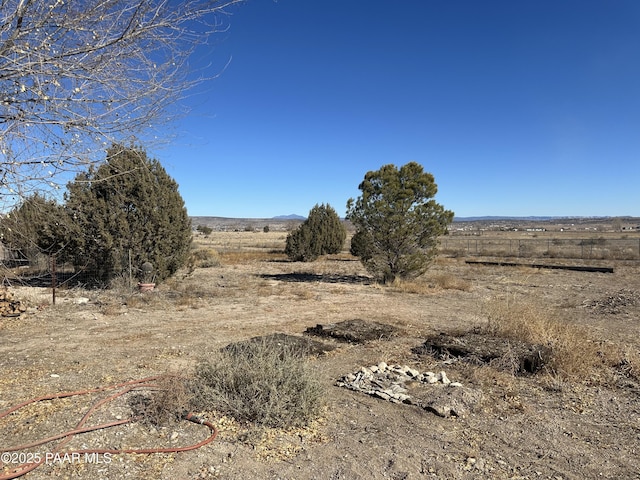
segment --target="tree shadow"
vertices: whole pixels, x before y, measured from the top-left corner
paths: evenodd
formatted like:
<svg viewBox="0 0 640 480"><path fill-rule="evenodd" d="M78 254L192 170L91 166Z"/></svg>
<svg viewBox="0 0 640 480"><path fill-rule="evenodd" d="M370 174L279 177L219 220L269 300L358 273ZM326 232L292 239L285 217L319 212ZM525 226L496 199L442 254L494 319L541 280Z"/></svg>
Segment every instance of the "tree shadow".
<svg viewBox="0 0 640 480"><path fill-rule="evenodd" d="M262 274L258 275L260 278L288 282L299 283L306 282L311 283L311 282L334 283L358 284L369 285L375 283L375 280L370 277L359 275L322 274L306 273L288 273L284 274Z"/></svg>

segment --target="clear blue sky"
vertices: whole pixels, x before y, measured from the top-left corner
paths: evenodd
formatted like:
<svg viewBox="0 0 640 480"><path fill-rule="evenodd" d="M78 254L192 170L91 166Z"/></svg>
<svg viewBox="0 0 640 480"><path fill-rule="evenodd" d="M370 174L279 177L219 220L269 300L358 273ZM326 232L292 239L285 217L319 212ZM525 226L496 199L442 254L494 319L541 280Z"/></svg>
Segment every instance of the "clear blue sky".
<svg viewBox="0 0 640 480"><path fill-rule="evenodd" d="M358 185L366 172L390 163L399 166L414 160L434 175L439 188L436 200L459 216L502 215L612 216L640 214L640 1L542 0L529 1L429 0L249 0L231 10L230 29L198 52L194 65L211 64L207 72L221 74L199 87L199 94L187 99L193 110L172 128L176 136L169 147L152 152L178 182L190 216L265 217L295 213L305 216L316 203L329 203L343 216L347 199L359 195Z"/></svg>

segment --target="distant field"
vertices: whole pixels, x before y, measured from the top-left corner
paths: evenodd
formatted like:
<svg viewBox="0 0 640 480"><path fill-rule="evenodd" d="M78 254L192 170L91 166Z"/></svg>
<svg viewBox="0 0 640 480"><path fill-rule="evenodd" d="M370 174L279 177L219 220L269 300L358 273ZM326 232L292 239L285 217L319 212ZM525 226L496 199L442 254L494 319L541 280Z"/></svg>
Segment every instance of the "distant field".
<svg viewBox="0 0 640 480"><path fill-rule="evenodd" d="M440 253L447 256L492 256L503 257L606 260L610 259L621 260L640 260L640 232L627 233L615 232L519 232L508 231L504 232L487 232L477 236L446 235L440 239ZM198 246L216 249L220 253L242 250L270 252L283 251L288 231L274 231L266 232L259 231L250 231L213 232L208 236L196 235L195 241ZM343 252L348 254L350 243L350 235L345 244Z"/></svg>

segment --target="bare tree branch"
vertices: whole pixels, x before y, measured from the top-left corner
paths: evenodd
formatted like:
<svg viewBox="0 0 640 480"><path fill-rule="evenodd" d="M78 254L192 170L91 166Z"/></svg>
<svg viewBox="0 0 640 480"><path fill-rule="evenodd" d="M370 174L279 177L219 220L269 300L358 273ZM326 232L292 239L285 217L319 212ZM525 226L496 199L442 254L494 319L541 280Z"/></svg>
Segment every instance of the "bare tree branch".
<svg viewBox="0 0 640 480"><path fill-rule="evenodd" d="M176 105L189 89L203 79L190 75L188 60L198 46L206 43L212 35L225 29L226 8L242 0L2 0L0 7L0 201L3 207L31 193L67 180L69 173L83 170L86 166L102 159L107 146L144 134L177 113Z"/></svg>

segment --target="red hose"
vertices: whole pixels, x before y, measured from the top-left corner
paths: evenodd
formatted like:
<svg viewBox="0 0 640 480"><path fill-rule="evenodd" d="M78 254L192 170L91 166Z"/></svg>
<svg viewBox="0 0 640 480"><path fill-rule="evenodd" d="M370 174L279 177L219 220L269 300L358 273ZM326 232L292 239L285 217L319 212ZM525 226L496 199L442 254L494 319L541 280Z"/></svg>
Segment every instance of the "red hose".
<svg viewBox="0 0 640 480"><path fill-rule="evenodd" d="M51 453L58 453L62 447L68 443L74 435L125 424L138 420L136 417L88 427L83 426L94 411L104 404L137 388L143 387L148 388L158 386L148 383L160 378L156 376L139 380L135 380L114 385L92 389L54 394L40 397L26 401L0 413L0 419L28 405L42 401L92 393L126 387L122 390L101 400L93 405L82 418L73 430L42 439L31 443L0 449L0 453L11 452L22 450L54 441L62 438L63 440L51 449ZM199 448L212 442L218 434L217 428L209 422L197 418L192 413L188 413L183 419L207 426L211 433L206 439L195 444L181 447L137 449L90 449L66 451L65 454L143 454L183 452ZM28 473L44 463L46 458L41 458L38 462L26 463L19 465L8 472L0 476L0 480L8 480L17 478ZM0 469L4 465L0 463Z"/></svg>

